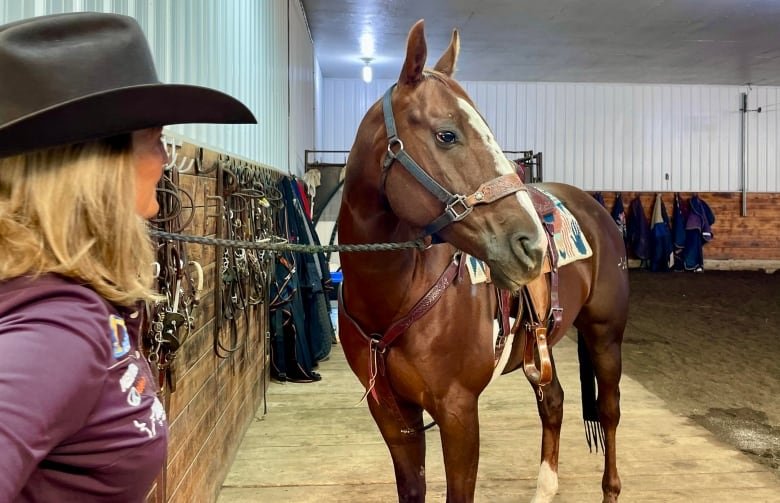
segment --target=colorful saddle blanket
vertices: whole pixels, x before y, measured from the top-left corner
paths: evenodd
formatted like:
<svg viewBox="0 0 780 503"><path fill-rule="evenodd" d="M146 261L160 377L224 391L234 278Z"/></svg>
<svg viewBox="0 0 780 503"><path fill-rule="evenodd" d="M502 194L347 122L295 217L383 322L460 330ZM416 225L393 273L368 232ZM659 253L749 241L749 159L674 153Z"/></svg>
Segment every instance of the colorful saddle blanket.
<svg viewBox="0 0 780 503"><path fill-rule="evenodd" d="M544 194L553 203L555 210L543 216L545 223L551 223L554 230L553 237L558 254L558 268L573 262L591 257L593 253L591 248L576 219L560 200L548 192L535 188ZM485 282L489 280L489 270L486 264L474 257L466 256L466 263L472 283L476 284ZM547 260L542 272L549 272L550 266Z"/></svg>
<svg viewBox="0 0 780 503"><path fill-rule="evenodd" d="M591 248L576 219L560 200L550 193L536 187L537 191L541 192L554 203L555 211L544 216L545 223L552 223L555 230L553 236L558 253L558 268L576 261L591 257L593 253Z"/></svg>

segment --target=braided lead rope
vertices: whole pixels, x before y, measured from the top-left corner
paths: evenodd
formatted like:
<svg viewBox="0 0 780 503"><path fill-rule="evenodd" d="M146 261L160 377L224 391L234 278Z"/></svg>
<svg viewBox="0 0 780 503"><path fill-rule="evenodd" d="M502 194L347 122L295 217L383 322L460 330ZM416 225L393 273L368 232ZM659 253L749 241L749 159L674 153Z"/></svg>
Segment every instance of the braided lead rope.
<svg viewBox="0 0 780 503"><path fill-rule="evenodd" d="M427 247L422 239L396 243L349 244L331 245L314 245L296 244L283 241L260 241L256 242L248 241L243 241L187 235L162 231L150 228L149 232L151 236L163 239L230 248L258 249L272 251L287 251L304 253L351 252L388 251L414 248L423 250Z"/></svg>

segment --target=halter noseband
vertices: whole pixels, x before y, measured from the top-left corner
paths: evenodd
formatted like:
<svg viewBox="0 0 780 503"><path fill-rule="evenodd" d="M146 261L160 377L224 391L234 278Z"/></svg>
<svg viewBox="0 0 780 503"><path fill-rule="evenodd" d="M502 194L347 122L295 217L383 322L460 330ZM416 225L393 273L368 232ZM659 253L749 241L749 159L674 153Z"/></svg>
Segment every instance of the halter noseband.
<svg viewBox="0 0 780 503"><path fill-rule="evenodd" d="M396 159L421 184L434 196L445 205L444 213L429 224L424 229L425 235L433 235L451 223L461 221L473 211L474 206L481 204L488 204L525 189L521 179L516 173L512 173L500 176L482 184L471 195L453 194L436 181L418 165L404 149L404 144L398 136L394 120L391 99L395 84L385 92L383 99L383 107L384 119L388 140L387 152L383 162L383 169L387 171Z"/></svg>

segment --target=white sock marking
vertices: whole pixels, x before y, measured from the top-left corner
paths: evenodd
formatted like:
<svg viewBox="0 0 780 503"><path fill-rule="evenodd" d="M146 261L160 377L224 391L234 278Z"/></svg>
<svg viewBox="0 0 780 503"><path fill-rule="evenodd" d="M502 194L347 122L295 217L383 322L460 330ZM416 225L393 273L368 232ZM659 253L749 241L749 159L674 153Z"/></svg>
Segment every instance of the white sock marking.
<svg viewBox="0 0 780 503"><path fill-rule="evenodd" d="M537 490L531 503L551 503L558 489L558 478L557 474L546 461L541 464L537 480Z"/></svg>

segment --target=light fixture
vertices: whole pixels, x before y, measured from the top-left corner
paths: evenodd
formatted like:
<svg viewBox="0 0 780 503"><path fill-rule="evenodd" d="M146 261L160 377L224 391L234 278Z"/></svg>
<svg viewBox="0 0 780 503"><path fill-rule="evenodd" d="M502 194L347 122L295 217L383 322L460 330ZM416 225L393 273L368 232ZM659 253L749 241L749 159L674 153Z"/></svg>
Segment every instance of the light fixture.
<svg viewBox="0 0 780 503"><path fill-rule="evenodd" d="M372 32L366 31L361 35L360 40L360 47L361 57L366 58L373 58L375 51L375 47L374 38Z"/></svg>
<svg viewBox="0 0 780 503"><path fill-rule="evenodd" d="M368 57L364 57L360 59L365 63L362 69L362 80L366 83L371 83L373 76L372 66L371 68L370 64L373 60L373 58Z"/></svg>

